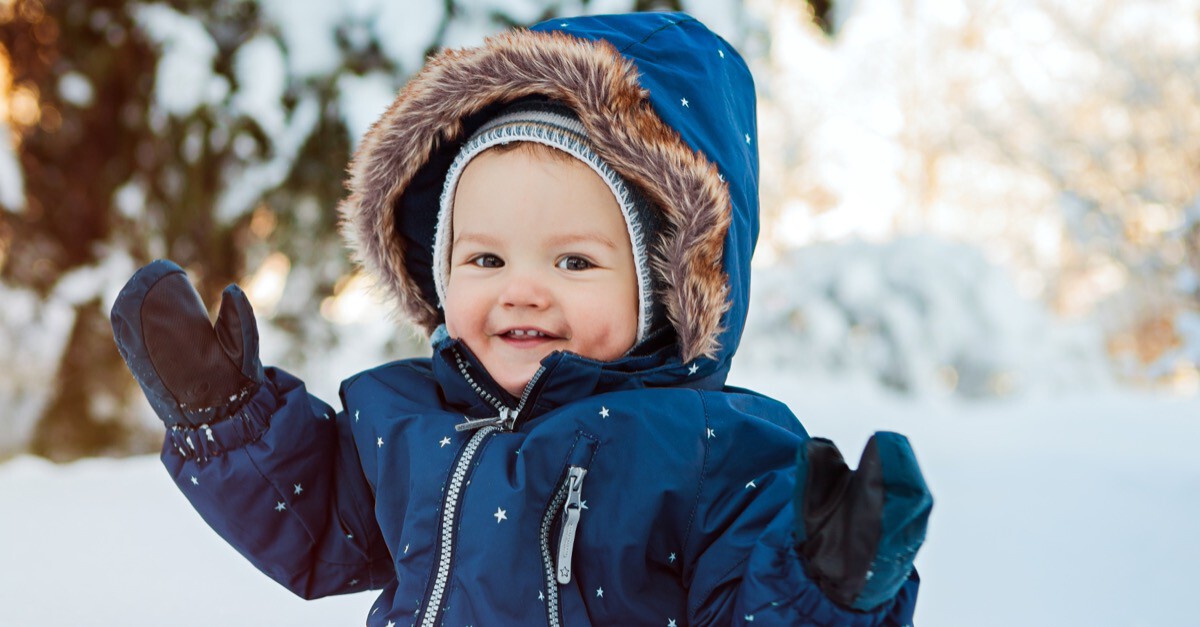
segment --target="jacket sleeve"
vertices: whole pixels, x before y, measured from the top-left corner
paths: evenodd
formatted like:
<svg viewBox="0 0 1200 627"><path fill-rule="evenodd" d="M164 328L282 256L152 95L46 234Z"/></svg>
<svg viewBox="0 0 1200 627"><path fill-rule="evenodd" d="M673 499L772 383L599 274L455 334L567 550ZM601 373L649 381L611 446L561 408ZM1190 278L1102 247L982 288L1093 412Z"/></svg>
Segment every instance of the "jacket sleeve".
<svg viewBox="0 0 1200 627"><path fill-rule="evenodd" d="M307 599L385 587L394 577L394 569L374 515L374 496L362 471L347 417L306 392L303 382L280 369L267 368L265 382L249 402L228 420L195 429L176 428L168 431L161 457L173 480L206 522L257 568L299 596Z"/></svg>
<svg viewBox="0 0 1200 627"><path fill-rule="evenodd" d="M691 625L806 625L826 627L912 626L919 580L915 570L893 599L868 613L842 608L823 594L815 582L808 577L792 539L795 451L806 436L777 426L797 419L780 403L778 420L772 421L749 415L762 412L761 405L751 410L731 395L703 394L706 427L705 462L689 534L689 561L683 573L689 591L688 612Z"/></svg>

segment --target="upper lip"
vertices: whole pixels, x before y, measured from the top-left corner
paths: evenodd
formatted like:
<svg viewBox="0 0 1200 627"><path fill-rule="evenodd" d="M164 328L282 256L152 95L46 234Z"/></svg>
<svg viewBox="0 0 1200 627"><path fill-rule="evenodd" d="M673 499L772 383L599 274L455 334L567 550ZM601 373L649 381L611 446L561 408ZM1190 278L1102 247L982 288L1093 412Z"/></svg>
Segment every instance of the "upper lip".
<svg viewBox="0 0 1200 627"><path fill-rule="evenodd" d="M506 335L513 331L519 330L526 331L535 331L548 338L559 339L561 336L536 326L524 325L514 325L502 329L495 335Z"/></svg>

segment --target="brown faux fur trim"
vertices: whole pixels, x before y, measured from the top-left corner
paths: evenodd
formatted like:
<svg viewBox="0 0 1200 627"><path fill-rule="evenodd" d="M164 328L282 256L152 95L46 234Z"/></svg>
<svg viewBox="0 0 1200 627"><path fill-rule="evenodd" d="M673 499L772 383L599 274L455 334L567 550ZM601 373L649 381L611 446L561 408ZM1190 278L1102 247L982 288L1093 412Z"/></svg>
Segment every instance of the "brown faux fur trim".
<svg viewBox="0 0 1200 627"><path fill-rule="evenodd" d="M441 51L403 89L383 117L368 132L349 167L348 196L340 205L343 233L359 261L396 300L400 314L429 334L442 321L436 303L427 302L405 268L403 242L395 234L394 202L440 144L461 138L463 118L494 104L538 94L563 102L576 111L600 156L649 197L662 212L662 233L651 251L653 269L663 288L661 295L670 321L677 333L683 362L717 355L722 316L728 309L728 278L722 267L723 242L731 221L730 195L715 166L689 146L655 114L638 82L636 67L609 43L581 40L562 33L516 30L491 38L478 48Z"/></svg>

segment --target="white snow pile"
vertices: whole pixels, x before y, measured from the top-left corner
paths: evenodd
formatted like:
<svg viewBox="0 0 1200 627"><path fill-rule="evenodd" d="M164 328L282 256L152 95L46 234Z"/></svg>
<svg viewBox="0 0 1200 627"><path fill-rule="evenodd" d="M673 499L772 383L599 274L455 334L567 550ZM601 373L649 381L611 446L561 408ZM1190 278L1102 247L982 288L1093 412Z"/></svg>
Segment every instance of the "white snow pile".
<svg viewBox="0 0 1200 627"><path fill-rule="evenodd" d="M850 375L872 379L896 390L909 393L952 392L965 397L1001 396L1014 392L1098 384L1108 380L1099 335L1087 326L1058 323L1039 305L1020 296L1004 271L988 262L976 248L928 236L908 236L881 243L858 241L815 244L799 249L772 266L757 270L742 356L752 363L838 377Z"/></svg>

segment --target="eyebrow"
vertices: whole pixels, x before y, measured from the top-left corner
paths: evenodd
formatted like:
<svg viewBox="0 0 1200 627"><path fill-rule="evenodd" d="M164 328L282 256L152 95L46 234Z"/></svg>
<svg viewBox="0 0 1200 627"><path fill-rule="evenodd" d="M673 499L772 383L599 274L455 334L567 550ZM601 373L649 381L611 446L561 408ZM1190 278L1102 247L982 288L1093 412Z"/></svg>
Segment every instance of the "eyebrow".
<svg viewBox="0 0 1200 627"><path fill-rule="evenodd" d="M609 238L599 233L572 233L552 237L546 242L553 247L560 247L578 243L592 242L611 249L618 248ZM475 243L487 247L499 247L501 243L499 239L486 234L469 232L456 235L453 241L452 246L468 242Z"/></svg>
<svg viewBox="0 0 1200 627"><path fill-rule="evenodd" d="M485 234L467 233L461 233L454 236L452 246L462 243L471 242L487 247L494 248L500 246L500 241L496 238Z"/></svg>
<svg viewBox="0 0 1200 627"><path fill-rule="evenodd" d="M617 246L607 237L599 233L592 233L581 233L567 234L553 237L548 240L549 244L554 247L559 247L577 243L585 243L589 242L598 244L614 250Z"/></svg>

